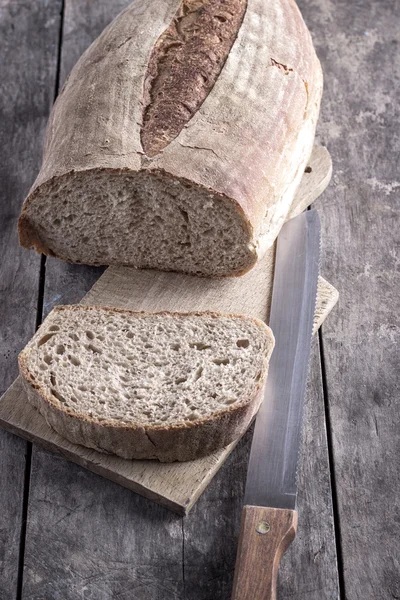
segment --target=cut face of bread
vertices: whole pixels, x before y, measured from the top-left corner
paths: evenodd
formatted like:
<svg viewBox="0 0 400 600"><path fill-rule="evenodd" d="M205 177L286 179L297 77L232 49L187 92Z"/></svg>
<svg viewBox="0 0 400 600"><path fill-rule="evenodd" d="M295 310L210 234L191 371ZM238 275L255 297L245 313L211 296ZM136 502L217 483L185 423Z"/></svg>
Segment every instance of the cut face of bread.
<svg viewBox="0 0 400 600"><path fill-rule="evenodd" d="M26 384L29 399L45 417L49 425L70 441L127 458L157 458L165 461L194 459L223 447L239 437L246 429L258 408L274 342L271 331L264 323L250 318L210 313L140 313L116 309L80 306L68 306L55 308L19 357L20 370Z"/></svg>
<svg viewBox="0 0 400 600"><path fill-rule="evenodd" d="M62 177L45 184L46 194L38 194L37 201L27 204L22 227L29 239L31 230L35 230L41 242L36 244L38 251L61 257L70 262L97 265L128 265L143 268L155 268L163 270L175 270L202 275L223 275L247 271L258 260L251 229L246 223L237 204L201 186L149 171L130 172L95 169ZM54 205L58 207L54 214Z"/></svg>

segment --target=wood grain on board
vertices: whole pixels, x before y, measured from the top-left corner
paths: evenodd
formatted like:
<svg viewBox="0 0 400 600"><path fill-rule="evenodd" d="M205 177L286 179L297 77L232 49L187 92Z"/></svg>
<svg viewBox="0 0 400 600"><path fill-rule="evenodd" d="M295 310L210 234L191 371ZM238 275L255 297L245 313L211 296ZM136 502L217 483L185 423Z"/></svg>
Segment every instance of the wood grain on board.
<svg viewBox="0 0 400 600"><path fill-rule="evenodd" d="M0 262L0 324L0 394L5 391L17 374L17 355L35 331L40 265L40 257L22 250L19 246L16 224L21 204L35 176L40 164L40 151L47 118L53 101L57 66L57 50L59 36L61 0L33 0L25 3L14 0L0 3L0 31L1 49L0 72ZM27 450L26 442L0 430L0 599L5 600L14 600L17 592L20 543L24 490L24 478Z"/></svg>
<svg viewBox="0 0 400 600"><path fill-rule="evenodd" d="M236 278L210 279L153 270L138 270L125 267L109 267L83 299L84 304L113 306L146 311L167 310L178 311L207 310L244 314L260 318L268 322L272 290L275 245L266 254L262 261L247 274ZM232 444L208 457L187 463L162 464L157 461L128 461L69 443L50 428L40 414L27 402L19 379L0 402L0 425L14 433L18 433L30 441L41 442L49 449L61 452L65 457L172 509L182 514L188 512L211 479L230 453L236 444ZM306 178L314 178L319 189L321 180L328 184L331 164L328 152L321 148L316 148L310 161L312 172L304 174ZM322 291L323 303L317 301L315 320L316 330L337 300L328 283L321 279L319 287ZM300 204L306 206L314 197L313 188L303 186L293 206Z"/></svg>

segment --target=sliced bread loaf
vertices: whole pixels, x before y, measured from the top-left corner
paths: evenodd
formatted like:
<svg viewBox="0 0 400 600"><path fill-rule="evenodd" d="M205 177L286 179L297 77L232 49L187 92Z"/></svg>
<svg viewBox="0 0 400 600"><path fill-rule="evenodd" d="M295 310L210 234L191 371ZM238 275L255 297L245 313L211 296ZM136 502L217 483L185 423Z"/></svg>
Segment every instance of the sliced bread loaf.
<svg viewBox="0 0 400 600"><path fill-rule="evenodd" d="M294 0L149 0L133 3L110 24L81 57L69 76L55 104L48 124L42 168L23 207L19 223L21 245L72 262L99 265L122 264L136 267L180 271L209 276L239 275L249 270L273 242L286 219L312 149L322 90L322 73L310 36Z"/></svg>
<svg viewBox="0 0 400 600"><path fill-rule="evenodd" d="M53 310L19 357L20 372L25 382L29 400L41 413L52 428L72 442L130 459L158 459L162 461L191 460L210 453L229 444L243 434L258 409L274 343L272 332L263 322L247 317L209 313L144 313L125 310L75 305L58 307Z"/></svg>

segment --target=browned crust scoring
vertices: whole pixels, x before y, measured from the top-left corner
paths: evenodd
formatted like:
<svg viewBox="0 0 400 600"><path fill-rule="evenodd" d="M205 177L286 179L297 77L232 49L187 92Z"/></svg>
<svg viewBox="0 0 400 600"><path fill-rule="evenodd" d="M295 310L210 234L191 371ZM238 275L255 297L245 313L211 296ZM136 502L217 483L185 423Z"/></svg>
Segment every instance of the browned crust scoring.
<svg viewBox="0 0 400 600"><path fill-rule="evenodd" d="M229 406L224 410L196 422L188 421L166 427L161 425L150 426L124 425L115 420L99 421L83 413L76 412L56 405L52 396L45 388L38 383L28 369L27 360L31 347L47 327L45 321L27 346L18 356L19 368L29 401L44 417L49 426L71 442L130 459L156 459L165 462L194 460L226 446L238 438L245 432L258 409L262 399L262 391L268 370L268 361L274 345L273 334L269 327L262 321L241 315L223 314L208 311L185 313L172 313L168 311L153 313L114 308L79 305L55 307L51 313L65 311L84 311L99 310L130 315L170 315L183 318L190 316L233 317L255 322L272 340L259 383L253 397L249 398L238 407Z"/></svg>
<svg viewBox="0 0 400 600"><path fill-rule="evenodd" d="M145 105L141 135L142 146L147 156L154 156L167 146L178 134L204 101L215 83L226 60L241 24L247 4L246 0L184 0L170 25L157 41L151 55L145 79L144 100Z"/></svg>

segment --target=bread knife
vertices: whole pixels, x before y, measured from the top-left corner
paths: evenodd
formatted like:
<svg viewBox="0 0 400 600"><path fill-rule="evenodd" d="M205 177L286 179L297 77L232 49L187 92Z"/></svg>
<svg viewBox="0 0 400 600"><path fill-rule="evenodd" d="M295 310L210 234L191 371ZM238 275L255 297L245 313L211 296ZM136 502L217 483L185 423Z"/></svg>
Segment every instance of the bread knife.
<svg viewBox="0 0 400 600"><path fill-rule="evenodd" d="M269 324L275 336L275 348L271 358L263 402L257 416L249 461L233 587L232 600L275 600L278 569L281 557L295 537L297 522L296 502L297 496L297 471L302 425L302 415L310 354L314 315L316 303L320 250L320 223L318 214L314 209L303 213L285 224L278 235L270 319Z"/></svg>

